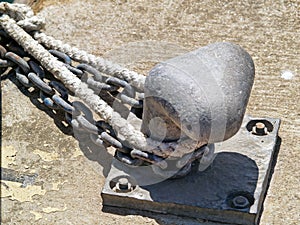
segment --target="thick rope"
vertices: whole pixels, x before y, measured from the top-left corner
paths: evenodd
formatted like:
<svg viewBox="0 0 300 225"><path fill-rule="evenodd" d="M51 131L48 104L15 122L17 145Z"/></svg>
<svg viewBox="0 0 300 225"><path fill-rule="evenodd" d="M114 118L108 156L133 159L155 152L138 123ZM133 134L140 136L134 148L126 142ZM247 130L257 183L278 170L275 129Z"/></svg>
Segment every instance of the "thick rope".
<svg viewBox="0 0 300 225"><path fill-rule="evenodd" d="M8 34L30 54L43 65L42 66L50 72L58 79L63 82L63 84L77 96L83 100L89 107L103 119L111 125L121 139L125 138L128 143L135 148L146 151L147 144L143 133L137 130L116 112L92 90L88 88L88 86L66 68L63 63L59 61L53 56L41 45L19 26L18 26L16 22L7 15L3 15L0 19L1 26Z"/></svg>
<svg viewBox="0 0 300 225"><path fill-rule="evenodd" d="M9 16L17 21L23 20L27 18L30 18L34 16L34 12L32 10L28 5L20 4L10 4L5 2L1 2L3 3L0 3L0 13L3 13L9 15Z"/></svg>
<svg viewBox="0 0 300 225"><path fill-rule="evenodd" d="M72 91L80 98L96 113L103 119L111 125L116 132L119 138L127 141L133 147L148 152L165 157L171 155L174 157L180 157L189 152L192 152L204 144L188 138L179 140L178 142L164 143L149 138L145 138L144 134L137 130L116 112L104 101L98 96L84 83L67 69L63 64L54 57L41 45L22 29L29 31L34 30L36 31L33 35L39 42L48 48L52 48L64 52L72 58L77 61L89 64L106 74L123 79L133 86L138 90L143 91L144 88L145 76L136 73L104 59L87 53L76 48L72 47L42 33L36 32L44 25L44 20L34 16L32 9L28 6L20 4L16 4L0 3L0 13L5 13L0 19L0 26L19 44L29 53L39 61L43 66L60 80ZM14 19L9 19L9 15Z"/></svg>
<svg viewBox="0 0 300 225"><path fill-rule="evenodd" d="M67 44L63 44L62 41L57 40L43 33L39 32L35 32L33 35L34 38L49 49L54 49L63 52L68 55L74 60L79 62L88 64L94 67L100 71L108 75L116 77L125 80L139 91L143 92L145 80L145 76L142 75L121 66L108 60L106 60L100 57L97 57L82 50L80 50ZM12 18L17 21L17 24L28 32L31 31L40 31L44 26L44 19L39 17L35 16L31 8L28 6L21 4L16 4L0 3L0 13L4 13L8 15Z"/></svg>
<svg viewBox="0 0 300 225"><path fill-rule="evenodd" d="M63 44L62 42L44 34L45 33L37 32L32 36L37 40L48 48L57 50L63 52L71 57L73 60L88 64L94 67L100 71L111 76L117 77L126 81L133 86L139 91L143 92L145 80L145 76L139 74L133 71L131 71L121 66L110 61L104 59L100 57L97 57L82 50L80 50L67 44Z"/></svg>
<svg viewBox="0 0 300 225"><path fill-rule="evenodd" d="M32 31L36 31L40 30L44 27L45 23L45 20L42 18L36 16L32 16L34 17L27 18L23 20L18 21L17 24L28 32Z"/></svg>

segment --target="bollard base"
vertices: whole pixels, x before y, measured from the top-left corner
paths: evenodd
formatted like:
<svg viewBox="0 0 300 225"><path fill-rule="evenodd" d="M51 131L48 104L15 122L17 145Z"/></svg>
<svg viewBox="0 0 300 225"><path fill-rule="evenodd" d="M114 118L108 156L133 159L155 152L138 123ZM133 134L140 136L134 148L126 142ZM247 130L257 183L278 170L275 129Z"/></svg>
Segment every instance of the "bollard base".
<svg viewBox="0 0 300 225"><path fill-rule="evenodd" d="M149 211L167 214L172 214L180 216L186 216L224 223L250 225L258 224L263 207L263 203L276 161L276 156L279 149L280 141L278 134L280 123L280 119L264 118L253 118L246 116L238 133L230 139L221 143L215 144L215 148L216 156L214 161L205 171L199 172L197 163L193 163L192 172L185 177L179 179L167 180L163 180L158 183L147 184L139 181L145 179L145 175L132 168L129 168L117 161L113 162L112 167L101 193L104 206L112 206ZM115 191L114 187L122 177L126 177L131 185L131 189L123 192ZM265 133L260 133L255 132L255 126L262 123L265 125ZM153 179L150 174L148 180Z"/></svg>

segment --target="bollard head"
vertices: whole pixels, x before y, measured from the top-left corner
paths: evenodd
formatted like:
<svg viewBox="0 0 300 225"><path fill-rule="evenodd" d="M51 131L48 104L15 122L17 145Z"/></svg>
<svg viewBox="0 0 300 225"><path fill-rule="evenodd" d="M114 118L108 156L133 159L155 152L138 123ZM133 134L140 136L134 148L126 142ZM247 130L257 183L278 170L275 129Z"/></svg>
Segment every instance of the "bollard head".
<svg viewBox="0 0 300 225"><path fill-rule="evenodd" d="M152 69L146 79L145 86L145 94L143 118L142 131L148 136L154 139L166 141L174 141L187 136L192 139L204 144L223 141L234 135L240 127L247 105L254 79L254 64L249 54L239 46L231 43L215 43L201 48L181 56L171 59L159 64Z"/></svg>

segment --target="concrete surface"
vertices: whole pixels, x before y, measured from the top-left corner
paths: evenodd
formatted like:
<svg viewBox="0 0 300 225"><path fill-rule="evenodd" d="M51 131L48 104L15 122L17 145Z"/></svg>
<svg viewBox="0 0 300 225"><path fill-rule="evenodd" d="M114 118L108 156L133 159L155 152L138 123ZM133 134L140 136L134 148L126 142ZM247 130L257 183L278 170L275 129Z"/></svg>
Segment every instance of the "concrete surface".
<svg viewBox="0 0 300 225"><path fill-rule="evenodd" d="M165 55L173 56L186 50L186 52L217 41L229 41L240 45L248 51L253 58L256 69L256 76L254 86L246 113L255 116L281 118L282 123L279 135L282 139L278 160L264 206L261 224L300 224L299 166L300 162L299 150L300 142L299 133L300 117L300 69L299 65L300 33L300 4L299 0L275 1L269 0L249 1L231 1L205 0L197 2L189 0L167 1L132 1L128 0L106 1L87 0L47 1L27 1L47 20L46 33L73 45L97 55L103 55L120 62L137 71L146 74L157 61L165 60ZM202 224L209 225L213 224L204 221L174 216L132 211L128 214L117 208L103 211L100 192L109 168L111 154L105 154L105 150L96 148L88 143L80 143L58 122L57 117L43 107L32 93L17 87L12 76L1 76L2 106L2 123L1 166L24 173L38 173L35 185L20 188L20 183L1 181L1 223L6 224Z"/></svg>

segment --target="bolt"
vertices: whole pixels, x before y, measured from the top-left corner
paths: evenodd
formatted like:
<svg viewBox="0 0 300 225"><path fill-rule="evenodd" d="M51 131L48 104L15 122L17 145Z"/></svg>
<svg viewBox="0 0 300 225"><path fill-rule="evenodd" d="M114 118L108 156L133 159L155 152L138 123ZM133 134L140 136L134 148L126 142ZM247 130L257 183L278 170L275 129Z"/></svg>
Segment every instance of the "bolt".
<svg viewBox="0 0 300 225"><path fill-rule="evenodd" d="M237 209L243 209L248 208L250 204L248 198L245 197L240 195L241 196L237 196L233 198L232 202L232 206Z"/></svg>
<svg viewBox="0 0 300 225"><path fill-rule="evenodd" d="M129 192L133 190L132 184L127 180L129 179L122 177L124 178L120 178L116 184L116 185L113 190L117 192Z"/></svg>
<svg viewBox="0 0 300 225"><path fill-rule="evenodd" d="M120 191L121 190L128 190L129 184L129 182L127 178L120 178L118 181Z"/></svg>
<svg viewBox="0 0 300 225"><path fill-rule="evenodd" d="M264 123L260 122L258 122L254 125L256 126L253 126L252 131L252 133L259 135L266 135L268 132L267 128Z"/></svg>

